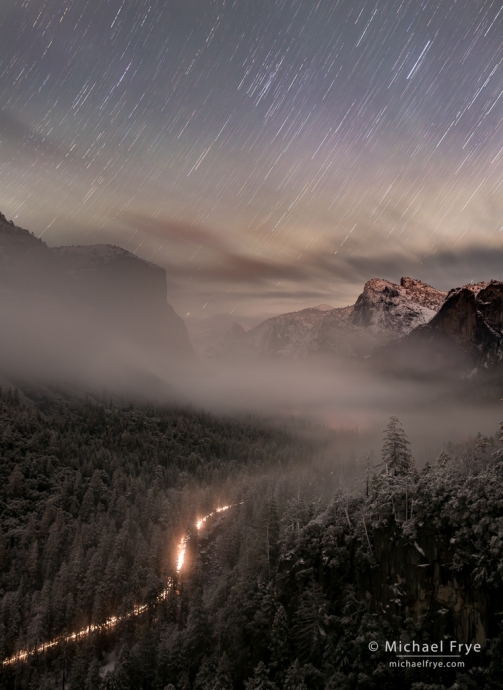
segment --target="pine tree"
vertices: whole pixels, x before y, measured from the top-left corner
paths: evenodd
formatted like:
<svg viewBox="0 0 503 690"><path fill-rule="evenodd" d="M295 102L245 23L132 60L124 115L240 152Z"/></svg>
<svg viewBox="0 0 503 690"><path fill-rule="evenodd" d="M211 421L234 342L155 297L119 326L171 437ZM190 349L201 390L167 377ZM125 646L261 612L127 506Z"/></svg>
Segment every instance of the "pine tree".
<svg viewBox="0 0 503 690"><path fill-rule="evenodd" d="M157 664L157 643L153 629L148 626L143 632L135 647L134 663L135 661L134 678L146 687L152 687L154 683Z"/></svg>
<svg viewBox="0 0 503 690"><path fill-rule="evenodd" d="M5 536L0 526L0 572L7 568L8 562L8 554Z"/></svg>
<svg viewBox="0 0 503 690"><path fill-rule="evenodd" d="M489 646L488 655L490 662L486 670L487 684L488 690L499 690L501 687L501 680L503 676L503 623L500 627L499 635L492 640Z"/></svg>
<svg viewBox="0 0 503 690"><path fill-rule="evenodd" d="M188 665L188 660L183 648L183 641L182 634L175 630L166 640L165 645L168 652L166 656L160 654L160 661L163 665L163 678L165 682L168 681L174 684L181 673L185 670Z"/></svg>
<svg viewBox="0 0 503 690"><path fill-rule="evenodd" d="M376 473L369 484L369 500L373 509L383 518L387 519L392 518L397 522L408 521L412 516L414 499L418 477L414 460L408 447L410 444L397 417L391 417L384 433L384 442L382 450L382 460Z"/></svg>
<svg viewBox="0 0 503 690"><path fill-rule="evenodd" d="M301 666L297 658L294 663L291 665L286 674L284 686L283 685L284 690L308 690L304 680L304 674Z"/></svg>
<svg viewBox="0 0 503 690"><path fill-rule="evenodd" d="M233 690L233 685L231 669L229 661L226 652L224 651L219 661L216 678L211 690Z"/></svg>
<svg viewBox="0 0 503 690"><path fill-rule="evenodd" d="M87 664L83 651L79 650L73 663L72 668L71 675L70 690L86 690Z"/></svg>
<svg viewBox="0 0 503 690"><path fill-rule="evenodd" d="M279 605L275 615L271 633L271 640L270 644L271 656L270 666L276 676L281 675L287 667L290 657L289 630L287 614L283 606Z"/></svg>
<svg viewBox="0 0 503 690"><path fill-rule="evenodd" d="M216 675L216 665L214 660L205 656L202 660L192 688L195 690L212 690Z"/></svg>
<svg viewBox="0 0 503 690"><path fill-rule="evenodd" d="M261 521L261 532L262 548L261 550L265 557L266 563L266 567L268 575L278 556L279 544L278 546L280 526L277 505L273 495L267 501L262 512Z"/></svg>
<svg viewBox="0 0 503 690"><path fill-rule="evenodd" d="M373 450L369 450L365 456L366 468L365 491L366 497L370 496L369 495L370 477L370 469L372 464L373 456Z"/></svg>
<svg viewBox="0 0 503 690"><path fill-rule="evenodd" d="M385 471L386 474L406 476L404 475L415 474L415 463L408 447L410 444L397 417L393 416L388 424L384 433L384 442L382 450L382 462L381 466Z"/></svg>
<svg viewBox="0 0 503 690"><path fill-rule="evenodd" d="M211 641L211 629L206 609L203 600L203 595L202 591L199 587L194 593L192 599L186 628L183 635L184 639L184 651L188 659L195 665L209 648Z"/></svg>
<svg viewBox="0 0 503 690"><path fill-rule="evenodd" d="M451 459L449 455L444 451L442 451L436 460L436 463L437 467L444 468L451 462Z"/></svg>
<svg viewBox="0 0 503 690"><path fill-rule="evenodd" d="M323 644L326 638L325 626L326 612L326 603L321 590L318 584L312 581L310 587L306 588L300 598L299 606L295 616L295 624L293 628L294 639L300 656L307 660L313 659L314 660L318 659L322 651Z"/></svg>
<svg viewBox="0 0 503 690"><path fill-rule="evenodd" d="M261 661L254 670L254 676L246 681L245 686L246 690L277 690L277 687L275 683L269 680L269 673L263 661Z"/></svg>
<svg viewBox="0 0 503 690"><path fill-rule="evenodd" d="M133 669L133 661L128 644L124 644L121 649L116 667L114 668L113 679L115 683L114 687L118 690L130 690L132 685L131 682L131 677Z"/></svg>
<svg viewBox="0 0 503 690"><path fill-rule="evenodd" d="M308 508L303 500L299 495L289 501L281 519L281 548L286 551L294 547L296 543L301 529L309 521L310 517Z"/></svg>
<svg viewBox="0 0 503 690"><path fill-rule="evenodd" d="M86 690L101 690L102 686L102 682L100 674L100 668L98 659L94 658L89 668L86 680L86 684L85 686Z"/></svg>

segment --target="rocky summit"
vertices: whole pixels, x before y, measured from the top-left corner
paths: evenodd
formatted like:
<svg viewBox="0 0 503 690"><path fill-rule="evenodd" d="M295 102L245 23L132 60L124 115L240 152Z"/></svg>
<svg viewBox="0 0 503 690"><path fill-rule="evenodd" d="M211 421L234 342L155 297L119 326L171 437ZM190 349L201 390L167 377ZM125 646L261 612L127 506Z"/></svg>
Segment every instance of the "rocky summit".
<svg viewBox="0 0 503 690"><path fill-rule="evenodd" d="M434 316L445 299L446 293L438 290L418 280L403 277L398 285L384 279L372 279L365 284L364 291L357 299L351 319L352 325L364 327L374 334L382 334L386 338L391 339L405 335L418 326L429 322Z"/></svg>
<svg viewBox="0 0 503 690"><path fill-rule="evenodd" d="M417 328L385 354L384 358L397 367L438 372L460 369L474 372L479 368L490 369L503 362L503 282L492 281L468 285L451 290L437 314L425 325Z"/></svg>
<svg viewBox="0 0 503 690"><path fill-rule="evenodd" d="M273 317L243 335L241 339L244 347L260 355L293 358L304 358L314 354L349 356L367 356L378 347L410 333L414 328L428 323L435 315L448 294L415 279L404 277L399 284L377 278L369 280L354 305L336 309L318 307Z"/></svg>
<svg viewBox="0 0 503 690"><path fill-rule="evenodd" d="M302 359L318 355L369 359L380 370L397 373L432 374L459 372L466 376L480 368L491 369L503 361L503 283L496 281L475 283L452 289L447 293L410 277L402 277L399 284L376 277L368 281L355 304L342 308L311 308L271 318L247 332L239 335L240 350L260 356Z"/></svg>

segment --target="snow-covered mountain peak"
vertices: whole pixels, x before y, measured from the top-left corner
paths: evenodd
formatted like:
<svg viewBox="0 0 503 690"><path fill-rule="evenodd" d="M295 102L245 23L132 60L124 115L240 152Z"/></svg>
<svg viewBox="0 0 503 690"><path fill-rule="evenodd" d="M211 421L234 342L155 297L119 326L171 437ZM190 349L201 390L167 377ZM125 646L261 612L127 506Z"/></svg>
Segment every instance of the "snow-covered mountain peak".
<svg viewBox="0 0 503 690"><path fill-rule="evenodd" d="M355 305L342 308L334 308L324 304L271 318L249 331L242 339L243 346L259 355L301 358L315 354L331 354L349 356L365 356L375 348L407 334L418 326L427 323L436 315L447 294L415 279L404 276L399 284L380 278L373 278L367 282Z"/></svg>
<svg viewBox="0 0 503 690"><path fill-rule="evenodd" d="M436 313L445 299L446 293L438 290L418 280L403 277L399 285L385 279L375 278L368 281L365 285L362 294L358 297L351 320L353 325L365 328L374 334L381 334L387 339L391 339L405 335L418 326L429 322Z"/></svg>
<svg viewBox="0 0 503 690"><path fill-rule="evenodd" d="M445 300L447 293L437 289L419 280L406 277L402 277L400 281L400 287L404 289L406 297L410 300L430 309L438 310Z"/></svg>

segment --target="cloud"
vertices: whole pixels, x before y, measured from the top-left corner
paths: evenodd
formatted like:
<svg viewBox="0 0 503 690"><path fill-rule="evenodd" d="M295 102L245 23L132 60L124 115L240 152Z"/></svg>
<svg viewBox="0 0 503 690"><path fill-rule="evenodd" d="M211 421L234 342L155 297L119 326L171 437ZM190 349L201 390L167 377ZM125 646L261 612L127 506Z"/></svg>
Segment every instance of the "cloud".
<svg viewBox="0 0 503 690"><path fill-rule="evenodd" d="M347 283L358 284L376 275L393 273L397 265L404 262L394 254L386 255L378 259L362 257L339 257L325 251L305 252L297 260L277 259L232 251L220 234L203 226L174 219L153 217L130 212L121 212L116 218L128 227L146 235L178 246L204 246L212 251L191 259L186 256L178 256L176 260L163 261L161 252L152 258L145 254L146 259L160 263L166 271L168 281L182 283L189 280L193 283L210 284L212 290L225 285L248 286L261 286L257 294L269 299L284 295L283 289L267 289L268 285L280 283L289 284L288 294L295 298L326 297L326 289L320 283L326 283L337 279ZM109 227L111 241L121 243L116 231ZM249 296L249 292L233 290L233 296ZM304 286L298 289L292 288L292 283ZM104 229L99 232L104 236Z"/></svg>
<svg viewBox="0 0 503 690"><path fill-rule="evenodd" d="M431 279L443 284L449 283L449 287L454 287L453 281L461 279L460 285L471 281L475 282L492 279L503 280L503 247L492 247L471 245L457 252L445 250L424 259L423 264L427 275L431 276Z"/></svg>
<svg viewBox="0 0 503 690"><path fill-rule="evenodd" d="M310 277L303 267L286 262L265 259L228 252L223 253L216 263L207 261L196 264L192 263L165 265L168 276L193 279L202 282L220 283L264 285L272 281L291 281L299 283L306 283Z"/></svg>
<svg viewBox="0 0 503 690"><path fill-rule="evenodd" d="M396 281L404 274L430 283L439 288L448 289L473 281L496 279L503 280L503 248L472 245L461 248L457 251L444 249L431 254L420 252L389 252L370 257L360 256L335 257L331 261L321 257L314 258L313 264L319 266L321 272L333 272L333 276L353 284L364 283L372 277L381 277Z"/></svg>
<svg viewBox="0 0 503 690"><path fill-rule="evenodd" d="M429 256L420 252L391 251L382 253L378 256L330 255L322 252L307 254L294 263L253 259L230 255L221 258L221 262L182 263L165 266L175 304L182 314L191 312L191 320L203 315L202 306L209 312L235 310L255 324L277 314L296 311L323 303L338 307L354 304L367 281L377 276L398 283L403 275L415 278L445 291L468 283L494 279L503 280L503 249L492 249L481 246L471 246L458 250L445 250Z"/></svg>
<svg viewBox="0 0 503 690"><path fill-rule="evenodd" d="M58 158L67 157L74 159L75 155L71 153L67 147L62 145L53 139L38 132L27 124L20 118L5 110L0 110L0 136L8 141L34 149L39 153L44 153Z"/></svg>
<svg viewBox="0 0 503 690"><path fill-rule="evenodd" d="M187 259L169 264L164 263L169 279L175 277L214 283L236 283L261 284L271 281L285 281L305 282L310 278L302 267L287 261L281 261L232 251L219 234L201 225L194 225L183 221L168 219L160 219L133 213L120 213L118 219L130 227L152 237L180 245L199 245L213 250L211 255L196 261Z"/></svg>
<svg viewBox="0 0 503 690"><path fill-rule="evenodd" d="M408 250L404 244L383 243L380 252L345 248L335 254L325 245L297 254L298 246L276 244L274 257L233 250L224 233L204 226L167 218L161 219L134 213L123 213L118 218L129 227L180 249L203 247L207 250L190 257L182 252L163 256L162 250L151 259L164 266L171 293L181 296L187 312L192 312L199 301L208 302L207 297L211 294L212 303L246 303L248 312L253 302L259 312L269 311L275 302L277 312L325 303L341 306L353 303L367 281L377 276L397 283L402 276L410 276L444 290L478 280L503 279L503 247L491 247L481 243L453 249L445 246L430 252L416 248Z"/></svg>
<svg viewBox="0 0 503 690"><path fill-rule="evenodd" d="M277 290L270 290L264 289L260 294L261 298L266 299L284 299L286 294L289 299L302 300L310 300L317 305L327 300L331 295L333 299L333 291L325 290L302 290L288 289L287 294L285 291ZM232 291L232 297L234 300L242 298L247 300L250 296L250 293L245 291Z"/></svg>
<svg viewBox="0 0 503 690"><path fill-rule="evenodd" d="M210 283L216 288L220 284L232 284L265 285L274 282L284 282L291 293L291 283L312 287L294 290L296 296L327 292L328 284L363 286L370 278L378 277L397 282L404 274L428 282L445 290L471 281L503 279L503 248L469 246L458 251L444 250L430 255L420 252L391 251L372 256L328 254L320 251L304 254L302 258L294 262L276 260L222 251L216 260L205 259L198 263L190 262L166 265L168 276L181 279L189 277L192 281ZM268 296L278 296L282 290L273 290Z"/></svg>
<svg viewBox="0 0 503 690"><path fill-rule="evenodd" d="M201 225L195 225L187 222L165 218L157 218L129 212L122 212L117 218L130 227L148 235L165 241L180 244L187 244L202 245L220 251L226 251L226 244L216 233Z"/></svg>

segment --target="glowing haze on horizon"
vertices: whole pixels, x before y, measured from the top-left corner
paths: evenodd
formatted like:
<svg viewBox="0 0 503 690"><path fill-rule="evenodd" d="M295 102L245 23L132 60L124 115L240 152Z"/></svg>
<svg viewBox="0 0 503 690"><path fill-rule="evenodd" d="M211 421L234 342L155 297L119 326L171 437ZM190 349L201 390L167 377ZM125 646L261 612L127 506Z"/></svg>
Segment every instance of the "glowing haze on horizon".
<svg viewBox="0 0 503 690"><path fill-rule="evenodd" d="M265 315L326 302L338 306L352 302L366 280L375 275L395 280L407 273L445 289L467 281L502 277L503 145L503 11L501 2L464 0L454 3L435 0L322 0L310 3L299 0L110 0L106 2L43 0L3 0L0 13L0 211L52 245L111 242L167 268L169 299L184 318L200 318L206 314Z"/></svg>

